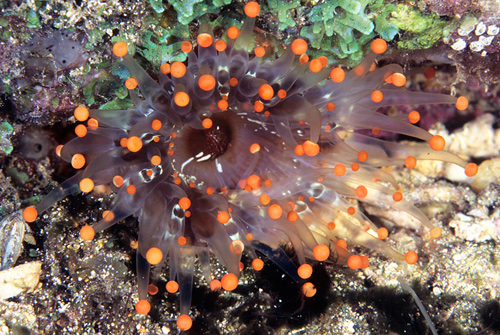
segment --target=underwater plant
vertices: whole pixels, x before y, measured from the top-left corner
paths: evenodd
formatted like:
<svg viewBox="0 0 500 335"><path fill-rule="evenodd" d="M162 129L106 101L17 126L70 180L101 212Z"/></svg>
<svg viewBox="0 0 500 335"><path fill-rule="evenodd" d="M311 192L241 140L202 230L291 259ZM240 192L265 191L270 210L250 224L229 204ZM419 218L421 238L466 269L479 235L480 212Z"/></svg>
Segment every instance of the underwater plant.
<svg viewBox="0 0 500 335"><path fill-rule="evenodd" d="M419 209L405 199L394 178L380 167L403 164L411 170L419 160L439 160L463 166L468 177L476 174L477 166L443 150L445 140L414 125L420 119L417 111L404 118L379 113L378 108L398 105L455 104L458 109L467 109L467 98L439 94L407 91L404 87L406 80L399 65L393 64L377 68L376 57L388 47L382 39L373 40L372 50L359 65L349 71L341 67L329 68L325 57L308 60L307 42L300 38L294 40L278 59L268 59L262 46L255 47L251 58L247 49L253 43L252 34L259 7L255 1L245 4L246 19L241 28L229 27L226 40L216 40L208 25L201 25L195 46L188 42L183 43L182 50L189 55L186 63L161 64L158 83L130 56L126 42L116 42L113 47L113 54L122 61L131 74L125 83L135 106L125 110L101 110L78 106L73 116L81 123L75 129L77 137L58 149L60 156L79 171L52 191L35 207L27 207L22 215L30 223L56 202L72 193L91 193L96 185L105 185L116 193L113 203L100 221L82 227L80 233L83 240L92 240L95 234L132 215L139 220L137 263L139 300L136 305L137 313L147 314L151 307L147 299L151 271L159 272L168 261L169 271L168 292L180 291L180 314L176 324L182 330L188 330L193 323L189 315L196 257L207 283L214 289L235 290L240 274L239 262L243 252L248 254L256 271L264 265L258 254L264 255L295 280L301 282L305 297L314 295L316 289L308 280L313 273L308 259L346 264L352 269L367 268L369 261L366 256L351 254L349 245L370 248L392 259L412 264L417 262L417 252L409 250L402 254L383 241L387 236L387 228L379 228L365 215L355 208L355 201L386 205L410 214L431 230L432 237L439 237L440 232ZM423 141L412 146L387 141L376 137L382 131L405 135ZM211 252L222 262L228 272L221 279L212 277L210 266ZM296 266L280 245L290 242L301 266ZM366 135L362 130L371 130L373 136Z"/></svg>

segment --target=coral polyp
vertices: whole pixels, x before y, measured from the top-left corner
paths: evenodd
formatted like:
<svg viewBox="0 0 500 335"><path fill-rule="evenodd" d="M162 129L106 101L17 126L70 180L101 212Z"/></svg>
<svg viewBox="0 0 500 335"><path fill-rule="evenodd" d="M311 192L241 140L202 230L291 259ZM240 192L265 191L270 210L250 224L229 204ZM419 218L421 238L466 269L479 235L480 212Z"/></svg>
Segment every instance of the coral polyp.
<svg viewBox="0 0 500 335"><path fill-rule="evenodd" d="M125 82L134 106L125 110L100 110L79 106L75 111L77 137L60 149L61 158L80 171L51 192L35 207L25 208L24 219L30 222L57 201L73 193L91 193L96 185L106 185L116 193L113 204L102 220L82 227L81 238L92 241L95 234L132 215L139 219L137 262L139 300L135 309L142 314L149 313L148 290L151 271L159 272L168 261L170 282L166 290L180 292L180 315L177 324L184 331L191 327L190 308L195 262L198 258L205 281L213 288L236 289L240 273L239 263L243 252L248 254L256 271L264 265L258 255L264 255L295 280L302 282L305 297L315 293L307 281L313 271L307 260L334 261L354 269L367 267L369 262L366 256L350 254L351 246L362 246L381 253L392 259L413 264L418 260L415 251L397 251L383 241L387 236L387 229L378 227L355 206L356 201L385 205L408 213L432 231L433 237L439 237L439 228L434 228L427 217L410 202L406 201L394 178L380 167L400 164L412 169L419 160L438 160L463 166L468 177L477 173L477 166L443 150L444 139L414 125L419 113L413 112L405 119L380 113L379 108L402 105L453 104L459 109L467 108L467 99L441 94L408 91L404 88L406 80L399 65L377 66L377 55L385 51L386 42L378 38L372 44L372 50L356 68L329 67L325 57L308 60L306 40L296 38L277 60L265 55L265 49L258 45L250 55L248 49L253 43L253 27L260 8L254 1L245 6L246 19L241 28L229 27L226 39L216 40L208 25L201 25L195 46L188 42L183 43L183 51L187 53L187 61L162 65L156 82L128 52L128 45L120 41L113 46L113 53L128 69L131 77ZM382 131L405 135L422 141L412 146L387 141L376 137ZM227 274L215 279L210 268L210 254L215 255L226 268ZM281 247L285 243L292 244L300 266L293 262Z"/></svg>

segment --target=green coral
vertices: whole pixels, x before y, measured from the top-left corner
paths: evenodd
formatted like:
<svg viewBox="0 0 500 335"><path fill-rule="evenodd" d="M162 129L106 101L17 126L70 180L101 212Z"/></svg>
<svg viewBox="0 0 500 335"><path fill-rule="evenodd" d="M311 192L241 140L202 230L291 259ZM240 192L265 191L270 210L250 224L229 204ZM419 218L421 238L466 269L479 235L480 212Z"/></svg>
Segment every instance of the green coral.
<svg viewBox="0 0 500 335"><path fill-rule="evenodd" d="M11 167L6 170L6 176L10 177L13 183L18 184L16 185L21 186L25 184L29 180L29 176L24 172L20 171L15 167Z"/></svg>
<svg viewBox="0 0 500 335"><path fill-rule="evenodd" d="M165 25L164 21L167 16L165 12L161 18L150 16L144 19L147 26L154 27L153 30L144 31L141 37L142 43L142 48L137 50L144 57L154 65L157 66L165 62L182 61L186 60L186 55L180 51L180 45L183 40L190 40L189 28L186 25L198 18L200 22L207 22L213 27L226 27L230 25L240 26L241 22L233 18L221 15L212 22L203 14L212 13L219 13L223 6L231 4L232 0L196 0L186 1L168 0L177 15L177 22Z"/></svg>
<svg viewBox="0 0 500 335"><path fill-rule="evenodd" d="M94 91L95 84L97 83L97 79L93 79L92 81L83 88L83 94L85 101L86 104L91 105L95 102Z"/></svg>
<svg viewBox="0 0 500 335"><path fill-rule="evenodd" d="M34 10L32 9L28 11L26 15L26 26L29 28L40 28L41 26L39 18L37 12Z"/></svg>
<svg viewBox="0 0 500 335"><path fill-rule="evenodd" d="M295 22L290 14L290 10L298 8L300 5L300 0L289 0L285 1L279 0L267 0L267 4L269 9L273 12L277 14L279 23L279 29L283 30L290 27L294 27L296 23Z"/></svg>
<svg viewBox="0 0 500 335"><path fill-rule="evenodd" d="M368 5L376 2L367 0L334 0L319 4L313 7L308 15L309 21L313 23L311 26L306 26L301 29L300 35L309 39L312 47L324 50L331 50L335 57L341 59L348 58L354 62L360 61L363 55L362 45L375 36L374 32L375 24L368 17L365 12Z"/></svg>
<svg viewBox="0 0 500 335"><path fill-rule="evenodd" d="M121 99L117 98L100 106L99 109L119 110L121 109L125 110L131 108L133 105L130 99Z"/></svg>
<svg viewBox="0 0 500 335"><path fill-rule="evenodd" d="M390 42L398 33L402 32L401 39L397 42L398 47L408 49L429 48L446 34L449 23L434 13L421 13L418 8L405 3L395 4L382 0L328 0L306 2L309 6L301 5L300 0L289 0L285 1L273 0L267 0L268 10L277 15L278 23L281 30L292 28L298 29L300 35L308 39L311 46L310 55L315 56L323 54L330 58L345 59L348 64L352 65L358 63L363 57L363 46L371 41L377 35ZM298 18L293 19L294 15Z"/></svg>
<svg viewBox="0 0 500 335"><path fill-rule="evenodd" d="M397 44L398 47L404 49L426 49L431 47L439 40L443 37L445 27L449 24L446 21L440 18L437 14L433 13L426 14L422 13L416 8L403 4L396 5L396 10L392 12L390 22L397 26L401 30L405 31L401 39Z"/></svg>
<svg viewBox="0 0 500 335"><path fill-rule="evenodd" d="M154 11L158 14L160 14L164 12L164 8L161 0L149 0L149 2Z"/></svg>
<svg viewBox="0 0 500 335"><path fill-rule="evenodd" d="M387 20L395 6L390 4L384 5L382 0L337 0L309 2L310 6L302 6L299 0L289 0L285 1L275 0L267 0L267 5L270 11L277 14L280 29L295 28L300 31L300 35L308 39L312 49L309 53L313 56L323 54L330 58L347 59L347 63L354 64L360 61L363 55L362 47L371 40L377 34L388 41L392 40L399 31L398 27ZM296 11L297 20L292 19L292 10ZM303 22L301 26L296 22Z"/></svg>
<svg viewBox="0 0 500 335"><path fill-rule="evenodd" d="M220 12L221 7L224 5L229 5L233 0L168 0L168 1L176 11L178 20L182 25L186 25L196 18L207 13L212 13L216 14Z"/></svg>
<svg viewBox="0 0 500 335"><path fill-rule="evenodd" d="M3 122L1 123L0 124L0 151L8 155L12 152L13 148L13 147L10 141L10 136L12 135L13 131L13 127L7 122Z"/></svg>
<svg viewBox="0 0 500 335"><path fill-rule="evenodd" d="M333 0L321 2L312 7L304 16L312 23L301 28L300 35L309 39L312 47L327 55L332 54L337 59L347 59L347 63L354 64L360 61L363 56L362 47L377 35L390 42L399 32L403 32L401 37L397 44L398 48L411 49L429 48L446 34L449 23L434 13L423 13L413 6L406 4L400 4L384 3L384 0Z"/></svg>
<svg viewBox="0 0 500 335"><path fill-rule="evenodd" d="M370 5L370 10L372 11L369 16L374 18L375 32L382 38L387 41L392 41L399 31L399 27L387 19L392 15L392 12L396 10L396 6L392 4L384 4L383 0L379 0L378 2Z"/></svg>
<svg viewBox="0 0 500 335"><path fill-rule="evenodd" d="M142 43L143 49L137 51L153 64L158 66L165 62L178 61L184 61L186 58L186 54L180 51L181 42L167 43L167 39L172 36L185 40L189 39L189 31L186 29L180 29L182 25L178 25L170 30L161 28L163 33L159 38L151 32L147 31L144 33Z"/></svg>

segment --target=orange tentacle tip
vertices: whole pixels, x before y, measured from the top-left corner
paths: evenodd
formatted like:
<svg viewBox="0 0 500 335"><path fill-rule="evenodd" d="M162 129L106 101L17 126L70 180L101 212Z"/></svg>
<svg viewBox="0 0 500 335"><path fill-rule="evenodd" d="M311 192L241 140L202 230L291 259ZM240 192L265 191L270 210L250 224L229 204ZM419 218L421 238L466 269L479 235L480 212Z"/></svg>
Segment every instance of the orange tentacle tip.
<svg viewBox="0 0 500 335"><path fill-rule="evenodd" d="M184 53L188 53L191 52L192 48L192 44L190 42L186 41L185 41L181 43L181 49Z"/></svg>
<svg viewBox="0 0 500 335"><path fill-rule="evenodd" d="M346 167L342 164L336 164L334 168L334 173L337 177L341 177L345 175L346 171Z"/></svg>
<svg viewBox="0 0 500 335"><path fill-rule="evenodd" d="M357 197L360 198L366 198L368 194L367 188L365 186L361 185L357 187L356 186L355 192Z"/></svg>
<svg viewBox="0 0 500 335"><path fill-rule="evenodd" d="M74 111L74 115L77 121L83 122L87 120L89 116L89 111L87 107L83 106L78 106Z"/></svg>
<svg viewBox="0 0 500 335"><path fill-rule="evenodd" d="M190 100L189 96L186 92L180 91L174 95L174 101L177 106L181 107L185 107L189 104Z"/></svg>
<svg viewBox="0 0 500 335"><path fill-rule="evenodd" d="M274 205L269 206L268 211L268 215L273 219L278 219L282 217L283 211L281 206L277 204L272 204Z"/></svg>
<svg viewBox="0 0 500 335"><path fill-rule="evenodd" d="M352 255L348 257L347 263L348 267L355 270L356 269L360 269L362 265L362 261L360 256L358 255Z"/></svg>
<svg viewBox="0 0 500 335"><path fill-rule="evenodd" d="M328 259L330 255L330 249L327 245L323 244L319 244L315 246L313 250L313 254L314 258L318 261L324 261Z"/></svg>
<svg viewBox="0 0 500 335"><path fill-rule="evenodd" d="M356 213L356 209L354 207L350 206L347 208L347 213L350 215L354 215Z"/></svg>
<svg viewBox="0 0 500 335"><path fill-rule="evenodd" d="M287 93L284 89L280 89L277 94L280 99L282 99L286 98L287 94Z"/></svg>
<svg viewBox="0 0 500 335"><path fill-rule="evenodd" d="M213 38L210 34L206 33L202 33L198 35L197 40L198 45L205 48L211 46L213 42Z"/></svg>
<svg viewBox="0 0 500 335"><path fill-rule="evenodd" d="M203 128L208 129L212 128L213 122L210 118L205 118L202 122L202 124Z"/></svg>
<svg viewBox="0 0 500 335"><path fill-rule="evenodd" d="M260 11L260 5L256 2L254 1L250 1L245 5L244 10L246 16L249 17L253 18L259 15Z"/></svg>
<svg viewBox="0 0 500 335"><path fill-rule="evenodd" d="M65 145L60 144L56 146L55 151L56 155L59 157L61 157L61 152L64 146Z"/></svg>
<svg viewBox="0 0 500 335"><path fill-rule="evenodd" d="M97 119L93 118L90 118L87 123L89 129L94 131L98 128L99 124Z"/></svg>
<svg viewBox="0 0 500 335"><path fill-rule="evenodd" d="M229 213L226 211L220 211L219 213L218 211L217 218L218 222L222 224L226 224L229 221L230 217Z"/></svg>
<svg viewBox="0 0 500 335"><path fill-rule="evenodd" d="M113 211L107 210L105 210L102 215L104 221L109 222L113 221L115 219L115 215Z"/></svg>
<svg viewBox="0 0 500 335"><path fill-rule="evenodd" d="M151 307L150 303L146 300L140 300L136 303L135 308L137 313L140 314L144 315L149 313L151 309Z"/></svg>
<svg viewBox="0 0 500 335"><path fill-rule="evenodd" d="M303 293L305 297L313 297L317 292L317 290L315 286L311 282L307 282L303 284L301 290L302 288L302 293Z"/></svg>
<svg viewBox="0 0 500 335"><path fill-rule="evenodd" d="M415 168L417 162L416 158L412 156L408 156L405 160L405 167L409 169L411 169Z"/></svg>
<svg viewBox="0 0 500 335"><path fill-rule="evenodd" d="M475 176L477 174L478 170L478 165L475 163L468 163L465 168L465 172L466 176L471 177Z"/></svg>
<svg viewBox="0 0 500 335"><path fill-rule="evenodd" d="M179 288L179 285L176 281L172 280L171 280L166 283L166 289L169 293L173 294L177 292Z"/></svg>
<svg viewBox="0 0 500 335"><path fill-rule="evenodd" d="M93 239L95 235L95 230L90 226L88 225L84 225L80 230L80 235L81 239L85 241L89 241Z"/></svg>
<svg viewBox="0 0 500 335"><path fill-rule="evenodd" d="M136 136L132 136L128 139L127 144L127 149L132 152L136 152L140 151L143 145L142 140L138 137Z"/></svg>
<svg viewBox="0 0 500 335"><path fill-rule="evenodd" d="M292 52L296 55L300 55L304 54L307 50L308 47L306 42L304 39L298 38L294 40L291 45Z"/></svg>
<svg viewBox="0 0 500 335"><path fill-rule="evenodd" d="M458 98L455 105L458 110L465 110L468 106L469 103L467 98L463 96L462 96Z"/></svg>
<svg viewBox="0 0 500 335"><path fill-rule="evenodd" d="M296 222L299 218L298 213L294 211L290 211L287 215L287 217L288 221L292 222Z"/></svg>
<svg viewBox="0 0 500 335"><path fill-rule="evenodd" d="M297 271L298 274L300 278L305 279L306 279L310 278L313 272L313 269L311 265L306 263L301 265L300 265Z"/></svg>
<svg viewBox="0 0 500 335"><path fill-rule="evenodd" d="M227 101L222 99L218 101L217 106L219 109L219 110L223 111L227 110L229 106Z"/></svg>
<svg viewBox="0 0 500 335"><path fill-rule="evenodd" d="M392 83L394 86L401 87L405 85L406 83L406 77L401 73L394 73L392 76Z"/></svg>
<svg viewBox="0 0 500 335"><path fill-rule="evenodd" d="M260 195L259 200L262 205L267 206L270 202L271 199L270 199L269 195L265 194L261 194L263 195Z"/></svg>
<svg viewBox="0 0 500 335"><path fill-rule="evenodd" d="M217 51L222 52L226 49L227 45L225 41L221 40L218 40L215 44L215 48Z"/></svg>
<svg viewBox="0 0 500 335"><path fill-rule="evenodd" d="M436 151L440 151L444 149L446 142L445 144L445 140L442 136L438 135L433 135L430 140L429 143L430 146L432 150Z"/></svg>
<svg viewBox="0 0 500 335"><path fill-rule="evenodd" d="M379 90L374 90L371 95L371 100L376 103L378 103L382 101L383 99L383 93Z"/></svg>
<svg viewBox="0 0 500 335"><path fill-rule="evenodd" d="M232 273L228 273L223 276L221 280L221 285L224 290L229 291L233 291L238 285L238 279L236 275Z"/></svg>
<svg viewBox="0 0 500 335"><path fill-rule="evenodd" d="M312 157L317 156L320 151L320 148L318 144L308 140L307 140L303 143L302 148L303 146L303 152L308 156Z"/></svg>
<svg viewBox="0 0 500 335"><path fill-rule="evenodd" d="M401 192L397 191L395 192L394 192L393 196L393 200L396 202L398 202L402 200L403 198L403 196Z"/></svg>
<svg viewBox="0 0 500 335"><path fill-rule="evenodd" d="M380 38L376 38L378 39L373 40L371 44L371 48L374 53L376 54L380 54L384 53L387 49L387 42L384 40Z"/></svg>
<svg viewBox="0 0 500 335"><path fill-rule="evenodd" d="M299 60L301 64L305 64L309 61L309 57L308 55L304 53L305 54L300 55Z"/></svg>
<svg viewBox="0 0 500 335"><path fill-rule="evenodd" d="M430 230L430 234L431 238L436 239L440 237L441 237L442 233L442 229L439 227L434 227Z"/></svg>
<svg viewBox="0 0 500 335"><path fill-rule="evenodd" d="M170 64L166 63L162 63L164 64L161 64L160 68L160 72L163 74L168 75L170 73L171 69L171 68Z"/></svg>
<svg viewBox="0 0 500 335"><path fill-rule="evenodd" d="M323 67L322 61L318 59L314 59L309 63L309 67L311 71L311 72L315 73L320 72Z"/></svg>
<svg viewBox="0 0 500 335"><path fill-rule="evenodd" d="M368 158L368 153L365 151L360 151L358 154L358 158L357 156L358 161L363 162L365 162Z"/></svg>
<svg viewBox="0 0 500 335"><path fill-rule="evenodd" d="M162 260L163 259L163 255L162 251L159 248L155 247L151 247L146 253L146 259L151 265L155 265L159 264Z"/></svg>
<svg viewBox="0 0 500 335"><path fill-rule="evenodd" d="M254 53L256 57L263 57L265 54L265 48L261 46L257 46L254 50Z"/></svg>
<svg viewBox="0 0 500 335"><path fill-rule="evenodd" d="M156 295L158 293L159 289L156 285L152 284L149 284L148 287L148 294L152 295Z"/></svg>
<svg viewBox="0 0 500 335"><path fill-rule="evenodd" d="M261 148L259 144L258 143L255 143L251 144L251 145L249 149L252 154L254 154L260 151Z"/></svg>
<svg viewBox="0 0 500 335"><path fill-rule="evenodd" d="M213 76L209 74L205 74L205 75L200 76L198 80L198 84L201 89L205 91L210 91L215 88L216 85L216 81L214 77Z"/></svg>
<svg viewBox="0 0 500 335"><path fill-rule="evenodd" d="M191 201L190 199L186 197L182 197L181 199L180 197L178 204L181 209L185 210L189 209L191 205Z"/></svg>
<svg viewBox="0 0 500 335"><path fill-rule="evenodd" d="M252 261L252 267L255 271L259 271L263 269L264 265L263 259L257 258Z"/></svg>
<svg viewBox="0 0 500 335"><path fill-rule="evenodd" d="M86 127L82 124L80 124L75 127L75 134L79 137L84 137L87 133L87 127Z"/></svg>
<svg viewBox="0 0 500 335"><path fill-rule="evenodd" d="M214 291L219 291L222 287L221 281L215 279L211 281L209 285L211 290Z"/></svg>
<svg viewBox="0 0 500 335"><path fill-rule="evenodd" d="M362 255L361 257L360 255L361 261L361 269L365 269L368 268L369 264L369 260L367 256Z"/></svg>
<svg viewBox="0 0 500 335"><path fill-rule="evenodd" d="M383 240L387 238L389 234L388 229L384 227L382 227L378 229L377 234L379 239Z"/></svg>
<svg viewBox="0 0 500 335"><path fill-rule="evenodd" d="M233 26L228 29L227 34L230 39L236 39L239 35L240 32L238 28L234 26Z"/></svg>
<svg viewBox="0 0 500 335"><path fill-rule="evenodd" d="M259 91L259 96L264 100L270 100L274 95L274 89L268 84L264 84L260 86Z"/></svg>
<svg viewBox="0 0 500 335"><path fill-rule="evenodd" d="M136 79L134 78L128 78L125 82L125 87L130 90L131 90L135 89L138 85L138 83Z"/></svg>
<svg viewBox="0 0 500 335"><path fill-rule="evenodd" d="M151 122L151 126L152 130L158 131L159 130L162 128L163 124L160 120L156 119Z"/></svg>
<svg viewBox="0 0 500 335"><path fill-rule="evenodd" d="M410 123L415 124L419 122L421 117L419 112L414 110L410 112L408 116L408 119Z"/></svg>
<svg viewBox="0 0 500 335"><path fill-rule="evenodd" d="M347 249L347 244L345 240L340 239L336 241L336 245L344 249Z"/></svg>
<svg viewBox="0 0 500 335"><path fill-rule="evenodd" d="M322 67L326 67L327 66L329 61L327 57L322 55L323 56L319 56L318 59L322 63Z"/></svg>
<svg viewBox="0 0 500 335"><path fill-rule="evenodd" d="M94 188L94 183L92 179L88 178L83 178L79 183L79 187L82 192L86 193L90 193Z"/></svg>
<svg viewBox="0 0 500 335"><path fill-rule="evenodd" d="M38 214L36 208L32 206L29 206L24 209L22 213L22 216L25 221L29 223L34 222L36 219Z"/></svg>
<svg viewBox="0 0 500 335"><path fill-rule="evenodd" d="M120 42L116 42L113 46L113 54L117 57L121 57L125 56L128 52L128 47L126 43L122 41L118 41Z"/></svg>
<svg viewBox="0 0 500 335"><path fill-rule="evenodd" d="M187 70L187 69L184 63L176 61L170 67L170 72L173 77L178 78L182 78L185 74Z"/></svg>
<svg viewBox="0 0 500 335"><path fill-rule="evenodd" d="M339 83L344 81L345 77L345 72L342 68L338 67L334 68L333 68L330 73L330 77L333 82Z"/></svg>
<svg viewBox="0 0 500 335"><path fill-rule="evenodd" d="M183 246L186 245L187 241L187 238L184 236L180 236L177 238L177 242L179 246ZM189 211L186 212L186 217L190 217Z"/></svg>
<svg viewBox="0 0 500 335"><path fill-rule="evenodd" d="M150 161L152 165L156 166L160 164L161 164L161 157L159 155L155 155L153 156L152 156Z"/></svg>
<svg viewBox="0 0 500 335"><path fill-rule="evenodd" d="M176 324L180 331L185 331L189 330L192 326L192 318L185 314L181 314L177 319Z"/></svg>
<svg viewBox="0 0 500 335"><path fill-rule="evenodd" d="M418 260L418 255L415 251L411 250L405 254L405 260L407 263L407 264L411 265L415 264Z"/></svg>

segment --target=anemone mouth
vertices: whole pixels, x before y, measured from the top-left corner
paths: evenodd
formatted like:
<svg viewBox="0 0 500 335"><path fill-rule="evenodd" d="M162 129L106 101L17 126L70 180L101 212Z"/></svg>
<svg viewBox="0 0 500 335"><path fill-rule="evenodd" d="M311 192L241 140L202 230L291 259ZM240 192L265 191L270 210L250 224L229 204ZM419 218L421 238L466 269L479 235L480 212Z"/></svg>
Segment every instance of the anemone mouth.
<svg viewBox="0 0 500 335"><path fill-rule="evenodd" d="M182 136L186 139L186 147L191 157L194 157L194 163L200 163L206 161L210 162L225 154L228 149L232 144L232 137L233 129L229 118L224 114L220 113L212 116L211 120L213 123L209 129L197 129L186 126L184 132L186 133Z"/></svg>
<svg viewBox="0 0 500 335"><path fill-rule="evenodd" d="M173 140L175 154L172 159L173 169L178 173L183 176L186 181L204 185L208 187L236 189L239 181L245 178L250 167L262 173L271 169L270 158L252 154L249 149L252 143L259 143L263 149L274 152L279 149L273 143L277 141L269 132L265 125L257 122L244 112L238 114L228 110L229 111L211 114L212 127L208 129L199 129L185 125ZM272 137L272 141L268 138Z"/></svg>

